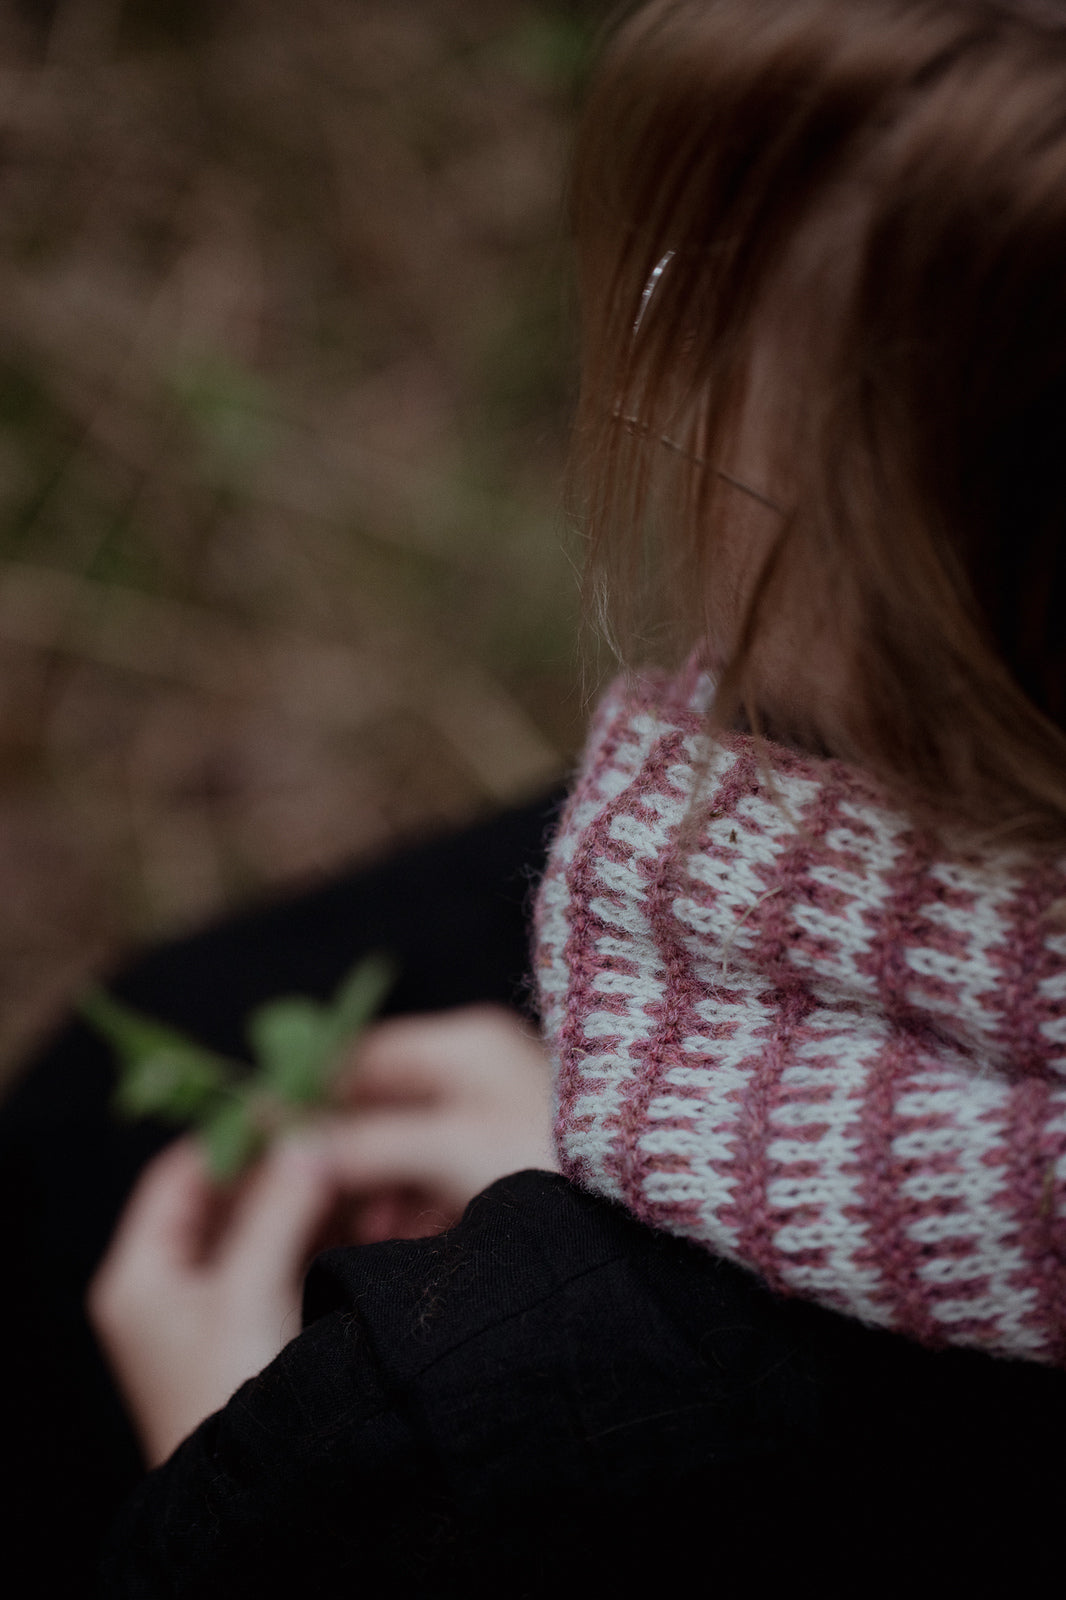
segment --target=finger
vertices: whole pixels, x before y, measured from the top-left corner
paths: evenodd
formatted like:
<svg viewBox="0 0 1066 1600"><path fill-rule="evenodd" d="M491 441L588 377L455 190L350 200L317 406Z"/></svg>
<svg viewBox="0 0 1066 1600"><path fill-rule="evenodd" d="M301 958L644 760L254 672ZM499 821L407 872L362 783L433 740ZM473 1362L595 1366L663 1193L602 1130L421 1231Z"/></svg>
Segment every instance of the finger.
<svg viewBox="0 0 1066 1600"><path fill-rule="evenodd" d="M554 1167L547 1137L536 1128L504 1129L460 1113L444 1115L431 1111L418 1117L406 1111L368 1112L332 1126L324 1136L339 1188L353 1195L372 1195L384 1192L412 1192L448 1221L455 1221L470 1200L496 1179L526 1167Z"/></svg>
<svg viewBox="0 0 1066 1600"><path fill-rule="evenodd" d="M213 1267L221 1274L231 1274L235 1282L264 1289L291 1285L303 1275L313 1243L327 1219L337 1196L337 1181L317 1135L305 1133L279 1141L261 1163L237 1199L229 1225L220 1243Z"/></svg>
<svg viewBox="0 0 1066 1600"><path fill-rule="evenodd" d="M352 1193L412 1188L427 1192L456 1188L456 1144L462 1141L455 1121L430 1110L424 1113L389 1109L363 1112L357 1117L339 1119L323 1128L321 1138L337 1186Z"/></svg>
<svg viewBox="0 0 1066 1600"><path fill-rule="evenodd" d="M196 1142L188 1137L173 1142L144 1169L120 1218L106 1260L111 1263L121 1261L149 1268L154 1265L161 1269L191 1267L199 1257L202 1242L217 1196Z"/></svg>
<svg viewBox="0 0 1066 1600"><path fill-rule="evenodd" d="M453 1100L498 1082L501 1074L532 1070L548 1071L541 1044L527 1023L515 1013L497 1005L483 1004L425 1016L391 1019L366 1033L339 1082L339 1098L349 1105L395 1100L416 1101Z"/></svg>
<svg viewBox="0 0 1066 1600"><path fill-rule="evenodd" d="M355 1049L339 1082L343 1098L365 1101L381 1097L431 1101L454 1083L462 1052L454 1043L454 1031L447 1021L436 1015L429 1017L407 1017L391 1019L367 1031Z"/></svg>

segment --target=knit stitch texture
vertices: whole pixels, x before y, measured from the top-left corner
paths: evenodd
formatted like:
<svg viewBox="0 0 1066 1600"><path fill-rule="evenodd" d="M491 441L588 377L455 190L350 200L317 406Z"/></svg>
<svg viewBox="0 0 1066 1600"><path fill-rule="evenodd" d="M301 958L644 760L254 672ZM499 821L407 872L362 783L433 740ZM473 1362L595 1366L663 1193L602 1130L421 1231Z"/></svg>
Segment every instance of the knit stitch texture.
<svg viewBox="0 0 1066 1600"><path fill-rule="evenodd" d="M583 767L555 840L536 906L537 974L545 1031L556 1061L556 1142L563 1170L580 1185L622 1203L639 1218L752 1268L770 1284L933 1345L951 1343L1063 1366L1066 1355L1066 863L1012 850L969 852L913 824L862 771L734 734L711 741L704 726L713 684L693 669L675 680L653 676L617 683L597 711Z"/></svg>

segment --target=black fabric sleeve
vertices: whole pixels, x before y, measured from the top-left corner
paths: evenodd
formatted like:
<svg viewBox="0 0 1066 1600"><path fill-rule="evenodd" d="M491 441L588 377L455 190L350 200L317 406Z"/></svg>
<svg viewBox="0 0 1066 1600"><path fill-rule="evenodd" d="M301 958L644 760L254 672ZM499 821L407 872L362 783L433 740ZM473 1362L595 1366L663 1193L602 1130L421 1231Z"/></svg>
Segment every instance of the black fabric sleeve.
<svg viewBox="0 0 1066 1600"><path fill-rule="evenodd" d="M357 1318L337 1311L315 1323L186 1440L166 1463L146 1478L119 1518L104 1565L104 1593L135 1597L225 1597L339 1593L345 1584L353 1592L385 1593L387 1583L414 1594L426 1578L427 1531L434 1516L434 1466L425 1446L390 1399ZM407 1538L414 1521L418 1538Z"/></svg>
<svg viewBox="0 0 1066 1600"><path fill-rule="evenodd" d="M438 1239L328 1252L307 1279L305 1332L141 1484L118 1522L105 1568L105 1593L116 1596L228 1597L279 1592L405 1594L546 1593L596 1552L600 1576L661 1564L656 1517L714 1493L720 1508L744 1502L753 1464L772 1472L810 1438L817 1421L789 1353L744 1315L728 1268L725 1301L715 1313L717 1262L649 1231L552 1174L525 1173L497 1184L474 1202L460 1226ZM722 1323L722 1355L708 1327L694 1340L634 1271L633 1257L649 1252L668 1257L667 1273L698 1273L703 1318ZM727 1521L716 1519L720 1561L736 1541ZM737 1316L750 1336L737 1342Z"/></svg>
<svg viewBox="0 0 1066 1600"><path fill-rule="evenodd" d="M138 1488L115 1530L104 1578L107 1596L189 1599L299 1593L517 1597L678 1587L694 1567L719 1594L748 1594L753 1584L795 1584L798 1569L816 1572L823 1594L875 1592L878 1583L960 1584L1004 1571L1016 1582L1036 1577L1055 1553L1065 1476L1056 1447L1066 1427L1065 1375L963 1351L931 1352L802 1302L779 1299L743 1270L642 1225L552 1174L523 1173L494 1185L474 1202L458 1227L437 1239L329 1252L315 1262L305 1288L306 1331Z"/></svg>

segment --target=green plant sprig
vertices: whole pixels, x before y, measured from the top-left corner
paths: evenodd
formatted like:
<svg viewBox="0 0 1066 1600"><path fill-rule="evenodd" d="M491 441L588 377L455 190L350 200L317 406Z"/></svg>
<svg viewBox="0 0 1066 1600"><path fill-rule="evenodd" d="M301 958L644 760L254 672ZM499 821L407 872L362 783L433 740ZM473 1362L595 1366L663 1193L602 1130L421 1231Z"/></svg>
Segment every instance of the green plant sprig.
<svg viewBox="0 0 1066 1600"><path fill-rule="evenodd" d="M396 977L395 966L390 957L377 953L362 958L343 980L331 1003L323 1004L304 996L280 997L252 1010L245 1026L255 1063L253 1067L212 1051L176 1029L129 1008L101 989L92 989L79 1003L80 1014L113 1045L120 1077L113 1100L115 1111L130 1119L149 1116L196 1127L205 1149L209 1170L217 1182L231 1182L260 1156L270 1141L328 1102L347 1048L374 1017Z"/></svg>

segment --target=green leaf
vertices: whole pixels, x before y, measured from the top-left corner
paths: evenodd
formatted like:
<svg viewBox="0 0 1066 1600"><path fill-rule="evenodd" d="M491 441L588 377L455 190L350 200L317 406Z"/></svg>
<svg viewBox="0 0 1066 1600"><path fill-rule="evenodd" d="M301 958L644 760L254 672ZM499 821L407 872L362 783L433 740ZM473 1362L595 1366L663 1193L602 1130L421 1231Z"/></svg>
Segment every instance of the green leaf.
<svg viewBox="0 0 1066 1600"><path fill-rule="evenodd" d="M342 982L330 1008L328 1027L328 1052L333 1057L364 1028L378 1011L397 976L396 963L383 952L375 952L361 959Z"/></svg>
<svg viewBox="0 0 1066 1600"><path fill-rule="evenodd" d="M395 978L395 965L387 956L377 953L360 959L342 983L328 1007L299 996L275 1000L253 1012L248 1023L248 1037L260 1065L262 1085L291 1104L309 1106L325 1100L333 1078L342 1061L344 1049L374 1016Z"/></svg>
<svg viewBox="0 0 1066 1600"><path fill-rule="evenodd" d="M119 1002L101 989L92 989L81 998L78 1008L83 1017L109 1040L119 1055L126 1061L135 1061L161 1048L191 1049L203 1054L207 1053L176 1029L145 1016Z"/></svg>
<svg viewBox="0 0 1066 1600"><path fill-rule="evenodd" d="M332 1002L325 1006L303 996L278 999L256 1009L249 1017L248 1033L257 1061L257 1071L248 1075L239 1064L210 1051L172 1027L145 1016L96 988L80 1004L81 1015L111 1043L119 1059L120 1074L115 1096L115 1107L129 1116L152 1115L198 1125L211 1172L217 1181L230 1181L261 1153L269 1140L292 1122L298 1110L324 1101L343 1056L344 1048L375 1014L395 976L394 962L379 953L361 959L341 984Z"/></svg>
<svg viewBox="0 0 1066 1600"><path fill-rule="evenodd" d="M252 1105L245 1096L230 1098L202 1123L200 1134L211 1176L218 1182L231 1182L260 1154L266 1142L266 1134L257 1124Z"/></svg>
<svg viewBox="0 0 1066 1600"><path fill-rule="evenodd" d="M327 1026L329 1018L325 1008L308 999L293 997L274 1001L257 1009L249 1018L248 1035L261 1069L257 1076L262 1085L289 1102L302 1105L316 1101L321 1091L324 1066L331 1051L331 1040Z"/></svg>
<svg viewBox="0 0 1066 1600"><path fill-rule="evenodd" d="M221 1071L210 1059L164 1046L123 1067L114 1098L116 1108L129 1117L156 1115L180 1121L190 1120L217 1102L228 1087Z"/></svg>
<svg viewBox="0 0 1066 1600"><path fill-rule="evenodd" d="M82 1016L110 1042L120 1060L120 1078L115 1097L117 1108L129 1116L156 1115L185 1121L203 1112L228 1091L234 1074L230 1062L192 1041L177 1030L137 1013L97 988L84 996L79 1006Z"/></svg>

